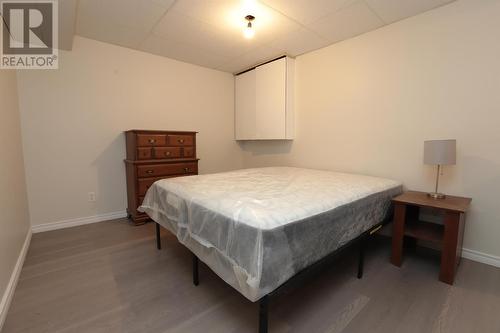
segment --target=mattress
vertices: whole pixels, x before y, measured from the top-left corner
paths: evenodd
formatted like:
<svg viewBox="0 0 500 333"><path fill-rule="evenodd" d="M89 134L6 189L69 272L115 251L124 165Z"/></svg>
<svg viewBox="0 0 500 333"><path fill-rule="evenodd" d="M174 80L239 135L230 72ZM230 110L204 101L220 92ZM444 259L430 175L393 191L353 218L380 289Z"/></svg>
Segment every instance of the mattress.
<svg viewBox="0 0 500 333"><path fill-rule="evenodd" d="M249 169L213 174L166 179L158 181L150 187L139 210L145 212L155 221L175 234L180 242L186 246L224 280L251 301L256 301L281 285L301 270L314 263L384 220L390 212L391 198L403 192L401 183L393 180L360 175L289 167L273 167Z"/></svg>

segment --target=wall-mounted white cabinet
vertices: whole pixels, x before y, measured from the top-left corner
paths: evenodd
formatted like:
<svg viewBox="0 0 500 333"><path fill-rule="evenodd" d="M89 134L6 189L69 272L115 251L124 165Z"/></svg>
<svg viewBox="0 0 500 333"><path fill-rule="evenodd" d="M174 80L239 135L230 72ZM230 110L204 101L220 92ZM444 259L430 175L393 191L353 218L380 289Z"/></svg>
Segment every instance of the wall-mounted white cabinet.
<svg viewBox="0 0 500 333"><path fill-rule="evenodd" d="M235 140L289 140L294 138L294 107L293 103L294 95L294 58L284 57L267 63L235 76Z"/></svg>

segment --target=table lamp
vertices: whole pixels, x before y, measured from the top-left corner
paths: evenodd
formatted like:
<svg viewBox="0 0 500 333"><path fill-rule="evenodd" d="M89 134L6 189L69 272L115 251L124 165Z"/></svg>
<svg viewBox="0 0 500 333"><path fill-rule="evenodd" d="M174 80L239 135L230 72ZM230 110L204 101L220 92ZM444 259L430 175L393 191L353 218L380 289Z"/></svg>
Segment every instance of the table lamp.
<svg viewBox="0 0 500 333"><path fill-rule="evenodd" d="M431 140L427 141L424 141L424 163L431 165L437 165L437 171L436 178L435 191L431 193L428 193L428 196L435 199L441 199L446 198L444 194L438 192L439 178L441 170L441 165L452 165L456 164L456 140Z"/></svg>

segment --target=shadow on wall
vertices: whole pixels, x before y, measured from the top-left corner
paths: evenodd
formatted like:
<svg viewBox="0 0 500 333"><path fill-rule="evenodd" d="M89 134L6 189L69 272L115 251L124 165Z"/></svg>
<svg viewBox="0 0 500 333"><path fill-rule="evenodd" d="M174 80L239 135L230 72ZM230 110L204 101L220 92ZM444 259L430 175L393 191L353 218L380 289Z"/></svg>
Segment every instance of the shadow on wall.
<svg viewBox="0 0 500 333"><path fill-rule="evenodd" d="M293 144L293 140L264 140L260 141L238 141L238 145L244 152L253 155L251 156L274 155L278 155L289 154L291 150Z"/></svg>
<svg viewBox="0 0 500 333"><path fill-rule="evenodd" d="M126 180L124 160L126 156L125 143L125 136L122 131L109 142L93 162L92 165L96 171L96 180L97 188L95 188L97 201L89 204L94 206L95 213L99 214L117 212L125 210L126 204Z"/></svg>

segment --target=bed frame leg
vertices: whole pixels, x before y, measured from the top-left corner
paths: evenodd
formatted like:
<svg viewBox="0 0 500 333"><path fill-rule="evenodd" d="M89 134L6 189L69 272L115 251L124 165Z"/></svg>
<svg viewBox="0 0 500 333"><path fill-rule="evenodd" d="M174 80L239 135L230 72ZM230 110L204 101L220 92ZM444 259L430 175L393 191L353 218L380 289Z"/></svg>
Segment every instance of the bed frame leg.
<svg viewBox="0 0 500 333"><path fill-rule="evenodd" d="M267 295L260 299L259 304L259 333L268 333L268 314L269 300L269 296Z"/></svg>
<svg viewBox="0 0 500 333"><path fill-rule="evenodd" d="M359 245L359 252L358 265L358 269L357 278L360 279L363 277L364 265L364 254L365 242L366 240L364 238L360 240Z"/></svg>
<svg viewBox="0 0 500 333"><path fill-rule="evenodd" d="M155 222L156 234L156 241L157 249L160 250L161 248L161 243L160 230L160 226L159 224Z"/></svg>
<svg viewBox="0 0 500 333"><path fill-rule="evenodd" d="M199 275L198 264L199 260L196 255L193 254L193 284L196 286L200 285L199 284Z"/></svg>

